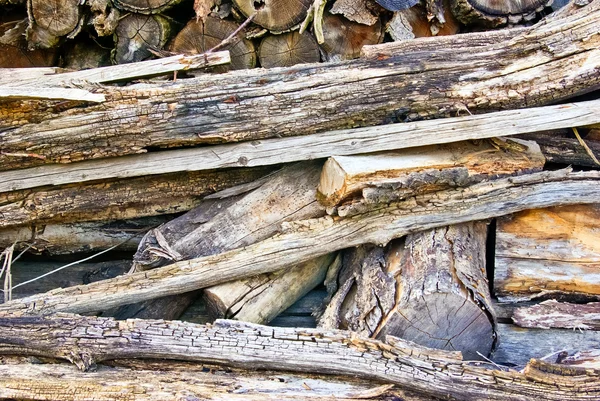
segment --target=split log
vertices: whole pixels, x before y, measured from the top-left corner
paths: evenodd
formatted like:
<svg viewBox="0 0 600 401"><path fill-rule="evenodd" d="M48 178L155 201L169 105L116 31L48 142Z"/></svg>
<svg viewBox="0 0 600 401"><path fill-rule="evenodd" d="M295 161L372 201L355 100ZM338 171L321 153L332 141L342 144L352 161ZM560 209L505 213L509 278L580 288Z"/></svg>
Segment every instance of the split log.
<svg viewBox="0 0 600 401"><path fill-rule="evenodd" d="M268 36L262 40L260 46L258 54L261 66L265 68L282 67L287 67L303 63L317 63L320 59L319 47L316 41L309 33L299 34L297 30L289 33Z"/></svg>
<svg viewBox="0 0 600 401"><path fill-rule="evenodd" d="M490 28L502 26L508 24L515 24L523 21L532 21L536 16L536 12L540 12L547 6L552 5L552 0L528 0L524 1L512 0L502 0L498 1L484 0L451 0L452 11L458 20L464 24Z"/></svg>
<svg viewBox="0 0 600 401"><path fill-rule="evenodd" d="M286 0L233 0L234 5L247 17L254 15L252 22L253 22L271 31L277 32L281 32L289 29L300 23L306 17L307 11L313 0L300 0L296 1Z"/></svg>
<svg viewBox="0 0 600 401"><path fill-rule="evenodd" d="M192 20L181 30L168 46L169 50L176 53L193 54L203 54L221 43L236 31L238 27L234 22L214 17L208 17L203 20ZM244 38L244 30L235 35L232 42L222 49L230 51L231 62L229 66L216 68L213 70L216 72L223 72L229 70L247 69L255 67L256 63L256 53L255 48L252 42Z"/></svg>
<svg viewBox="0 0 600 401"><path fill-rule="evenodd" d="M334 206L358 193L365 188L392 185L398 194L406 198L420 192L430 192L456 186L466 186L485 179L491 179L499 177L543 170L545 159L536 143L529 141L512 142L513 148L503 151L496 149L492 143L486 142L477 143L469 142L462 142L433 146L407 149L403 151L353 156L333 156L328 159L323 168L318 189L318 199L324 206ZM519 150L514 145L523 146ZM448 178L440 181L440 176Z"/></svg>
<svg viewBox="0 0 600 401"><path fill-rule="evenodd" d="M366 380L309 374L292 374L280 372L255 372L172 361L165 363L145 361L124 361L112 366L98 365L94 371L82 373L76 367L65 364L41 364L13 363L0 366L0 397L9 399L81 401L92 398L110 401L128 401L133 399L140 401L167 401L178 400L182 397L189 399L213 400L260 401L271 399L290 401L310 400L315 401L370 399L384 401L394 397L408 401L432 401L429 397L425 398L397 389L392 389L393 385L373 383Z"/></svg>
<svg viewBox="0 0 600 401"><path fill-rule="evenodd" d="M563 293L575 297L600 297L600 278L598 274L600 263L599 231L600 225L600 205L594 204L535 210L530 210L498 220L497 225L494 288L495 293L501 302L512 302L532 299L537 297Z"/></svg>
<svg viewBox="0 0 600 401"><path fill-rule="evenodd" d="M29 24L26 34L30 48L49 48L56 47L63 37L71 39L75 37L80 31L83 25L85 18L79 0L28 0L27 4L29 20Z"/></svg>
<svg viewBox="0 0 600 401"><path fill-rule="evenodd" d="M328 269L335 258L335 254L329 254L310 261L271 274L261 275L244 280L236 281L205 289L204 295L211 320L218 318L225 318L261 324L268 324L277 316L304 296L311 290L323 283Z"/></svg>
<svg viewBox="0 0 600 401"><path fill-rule="evenodd" d="M325 14L323 21L324 42L320 44L324 54L324 58L328 61L335 61L348 60L360 57L363 46L377 44L383 42L383 32L381 23L378 18L377 22L371 25L365 25L350 21L341 16L329 14Z"/></svg>
<svg viewBox="0 0 600 401"><path fill-rule="evenodd" d="M598 349L600 341L600 332L587 330L581 331L577 330L553 329L527 329L508 324L499 324L497 328L498 336L498 344L491 357L493 361L499 364L509 366L525 366L531 358L536 358L551 361L559 360L560 352L571 354L581 351Z"/></svg>
<svg viewBox="0 0 600 401"><path fill-rule="evenodd" d="M492 113L484 115L449 118L441 122L437 120L415 122L408 124L393 124L384 126L336 131L302 137L279 138L235 144L218 145L202 148L155 152L145 155L134 155L106 160L92 160L75 164L34 167L29 169L0 172L0 192L11 191L50 184L54 185L112 178L122 178L182 171L276 164L293 161L314 159L336 155L347 155L452 142L468 139L477 139L528 132L535 132L541 129L588 125L600 120L600 100L565 105ZM39 161L50 161L46 157L35 154L4 153L12 167ZM397 139L398 135L404 137L401 144ZM42 154L45 149L34 149ZM131 145L126 151L134 150ZM138 152L145 151L141 147Z"/></svg>
<svg viewBox="0 0 600 401"><path fill-rule="evenodd" d="M27 249L28 253L54 255L96 252L115 247L119 251L135 251L144 234L150 229L165 223L173 219L174 215L162 215L150 217L126 220L79 223L63 224L55 224L12 227L0 229L0 249L10 246L16 242L15 251L18 252Z"/></svg>
<svg viewBox="0 0 600 401"><path fill-rule="evenodd" d="M329 216L322 218L281 224L281 234L243 248L211 256L175 263L171 265L106 281L12 301L0 307L0 313L22 314L49 313L64 311L79 313L96 310L100 304L106 308L176 294L274 271L318 257L334 251L366 243L385 244L392 239L423 230L471 221L481 220L533 208L596 202L600 193L600 173L594 171L574 173L568 170L537 173L477 184L470 187L417 196L404 202L376 206L371 210L349 219L334 219Z"/></svg>
<svg viewBox="0 0 600 401"><path fill-rule="evenodd" d="M64 358L87 370L96 363L111 359L138 358L177 359L191 361L204 361L254 369L278 369L290 371L347 375L394 384L421 394L465 400L475 399L484 400L521 401L533 398L543 398L547 400L594 400L600 396L600 385L597 379L597 371L573 366L563 366L532 360L523 372L496 370L462 361L459 353L428 349L393 337L384 342L363 338L347 332L310 329L294 329L276 328L232 321L219 321L214 325L203 326L173 321L133 320L119 322L111 319L63 315L54 317L1 318L0 323L3 334L0 340L0 353L12 355L34 355Z"/></svg>
<svg viewBox="0 0 600 401"><path fill-rule="evenodd" d="M548 300L534 306L528 307L517 308L513 316L514 323L521 327L536 328L565 328L583 330L600 330L600 303L596 302L581 304L561 303L555 300Z"/></svg>
<svg viewBox="0 0 600 401"><path fill-rule="evenodd" d="M319 327L348 329L365 336L383 339L390 335L433 348L458 351L468 360L476 360L490 354L495 338L495 318L485 272L485 249L487 225L484 221L429 230L409 235L405 244L393 242L386 253L377 248L362 255L354 255L339 275L348 277L342 282L340 292L334 296L319 323Z"/></svg>
<svg viewBox="0 0 600 401"><path fill-rule="evenodd" d="M600 37L595 34L600 15L600 3L595 1L567 16L549 17L544 23L530 28L448 36L375 46L365 52L365 59L340 64L294 67L283 69L247 71L180 81L97 89L98 93L106 94L108 101L100 105L83 108L69 104L66 110L27 108L16 101L0 105L0 145L6 153L40 153L46 160L26 160L30 165L136 153L147 147L183 146L201 143L259 139L278 136L305 135L334 129L382 124L400 120L449 116L467 107L472 113L546 104L594 90L600 86L600 77L596 74ZM5 169L24 166L22 159L0 154L0 163Z"/></svg>
<svg viewBox="0 0 600 401"><path fill-rule="evenodd" d="M66 186L55 189L42 187L35 191L27 190L4 193L0 194L0 228L33 224L38 225L56 222L64 223L88 221L120 220L138 217L175 213L189 210L198 205L202 197L219 190L255 180L268 173L272 169L256 168L254 169L233 169L214 172L193 172L139 177L133 179L115 180L92 184Z"/></svg>
<svg viewBox="0 0 600 401"><path fill-rule="evenodd" d="M114 59L117 64L131 63L148 59L154 56L149 49L162 49L169 39L170 31L170 24L167 19L159 15L130 14L120 19L119 23L115 31L115 46Z"/></svg>

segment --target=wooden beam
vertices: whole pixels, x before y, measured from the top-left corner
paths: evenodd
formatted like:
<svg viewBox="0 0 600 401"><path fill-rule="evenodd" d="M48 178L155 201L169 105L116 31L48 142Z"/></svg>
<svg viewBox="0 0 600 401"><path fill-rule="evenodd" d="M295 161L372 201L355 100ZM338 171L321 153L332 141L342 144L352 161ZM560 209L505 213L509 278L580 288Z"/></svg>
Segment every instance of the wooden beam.
<svg viewBox="0 0 600 401"><path fill-rule="evenodd" d="M600 121L600 100L586 102L498 112L486 114L415 122L328 132L306 136L270 139L197 148L166 151L101 160L96 160L63 165L40 166L27 169L0 172L0 192L11 191L45 185L56 185L102 179L134 177L149 174L162 174L172 172L267 165L334 156L348 155L447 143L471 139L479 139L577 126Z"/></svg>

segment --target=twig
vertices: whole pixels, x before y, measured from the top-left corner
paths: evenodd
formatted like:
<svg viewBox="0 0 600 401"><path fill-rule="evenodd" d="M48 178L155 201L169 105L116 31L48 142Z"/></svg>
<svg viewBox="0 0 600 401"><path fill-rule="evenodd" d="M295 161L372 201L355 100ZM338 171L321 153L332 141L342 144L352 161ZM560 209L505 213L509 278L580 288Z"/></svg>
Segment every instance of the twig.
<svg viewBox="0 0 600 401"><path fill-rule="evenodd" d="M590 157L596 164L600 165L600 161L596 158L593 152L587 145L583 140L578 132L577 128L573 127L572 129L576 137L579 142L584 148L586 152Z"/></svg>
<svg viewBox="0 0 600 401"><path fill-rule="evenodd" d="M256 15L256 12L255 12L249 16L237 29L226 38L218 44L212 48L205 52L205 54L211 53L224 47L231 43L237 34L243 30L253 19Z"/></svg>
<svg viewBox="0 0 600 401"><path fill-rule="evenodd" d="M4 261L2 269L0 272L0 276L5 273L4 288L4 302L7 302L11 300L12 290L12 276L11 271L12 261L12 257L14 249L16 243L9 247L4 250L2 254L4 258Z"/></svg>
<svg viewBox="0 0 600 401"><path fill-rule="evenodd" d="M18 256L11 261L15 262L24 254L35 244L33 242L29 244L28 245L24 250L20 252Z"/></svg>
<svg viewBox="0 0 600 401"><path fill-rule="evenodd" d="M500 370L504 370L508 371L511 369L507 366L500 365L488 358L478 351L476 353L488 363L492 364L494 366Z"/></svg>

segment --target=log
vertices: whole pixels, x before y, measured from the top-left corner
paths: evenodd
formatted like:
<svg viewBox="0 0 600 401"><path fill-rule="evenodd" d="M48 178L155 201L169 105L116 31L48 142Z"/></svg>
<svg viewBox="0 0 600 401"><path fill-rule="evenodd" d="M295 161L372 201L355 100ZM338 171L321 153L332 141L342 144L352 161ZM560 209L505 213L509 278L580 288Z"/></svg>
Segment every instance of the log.
<svg viewBox="0 0 600 401"><path fill-rule="evenodd" d="M323 168L318 188L318 199L324 206L335 206L344 200L357 195L365 188L396 184L395 190L399 192L406 191L406 198L420 190L432 191L454 186L465 186L484 179L492 179L503 176L537 171L541 171L546 161L535 142L520 141L521 149L508 149L504 151L495 148L493 144L488 142L475 143L469 142L461 142L427 147L413 148L401 151L382 153L371 155L343 156L333 156L328 159ZM435 169L433 176L440 176L439 171L447 171L448 182L428 182L425 174ZM403 182L407 183L414 181L414 185L399 185ZM461 174L457 174L457 170L461 170Z"/></svg>
<svg viewBox="0 0 600 401"><path fill-rule="evenodd" d="M39 225L51 223L65 223L89 221L119 220L140 217L182 212L191 209L199 204L202 197L215 191L251 181L269 173L271 169L260 168L256 169L233 169L220 171L194 172L139 177L132 179L114 180L97 183L59 187L55 189L42 187L34 191L26 190L4 193L0 194L0 228L28 225L32 224Z"/></svg>
<svg viewBox="0 0 600 401"><path fill-rule="evenodd" d="M532 21L536 16L536 12L540 12L546 7L552 4L552 1L544 0L528 0L524 1L508 0L495 1L487 0L451 0L452 12L460 22L466 25L472 25L490 28L502 26L508 24L516 24L522 21Z"/></svg>
<svg viewBox="0 0 600 401"><path fill-rule="evenodd" d="M600 249L598 245L600 221L600 205L593 204L525 211L515 215L497 219L494 282L494 291L500 302L513 302L533 299L550 294L566 294L572 297L600 298L600 277L597 272L600 262Z"/></svg>
<svg viewBox="0 0 600 401"><path fill-rule="evenodd" d="M274 369L301 372L350 375L355 377L386 382L421 394L463 400L477 399L484 400L521 401L539 397L548 400L593 400L598 398L600 391L596 370L553 364L533 359L523 372L496 370L462 361L459 353L433 350L392 337L385 342L368 339L342 331L327 331L315 329L287 329L221 320L212 325L196 325L174 321L150 320L115 321L105 318L63 315L52 317L1 318L0 323L3 334L0 340L0 354L49 356L67 359L85 371L96 363L112 359L137 358L182 359L190 361L217 363L253 369Z"/></svg>
<svg viewBox="0 0 600 401"><path fill-rule="evenodd" d="M154 0L150 1L142 0L114 0L113 2L114 6L120 9L136 13L143 14L155 14L160 13L169 9L180 2L182 0Z"/></svg>
<svg viewBox="0 0 600 401"><path fill-rule="evenodd" d="M114 59L117 64L131 63L149 59L154 56L149 49L162 49L169 39L171 29L169 21L165 18L159 15L145 15L132 13L121 18L115 32L115 44Z"/></svg>
<svg viewBox="0 0 600 401"><path fill-rule="evenodd" d="M101 105L81 108L69 104L66 110L54 113L37 109L23 113L19 102L0 104L0 145L6 153L40 152L46 160L27 160L31 165L137 153L149 147L183 146L202 143L262 139L270 137L312 134L329 130L454 115L465 107L473 113L548 104L599 88L600 78L595 72L600 39L595 28L600 18L600 4L595 1L567 16L561 14L534 27L491 32L418 39L400 44L380 45L364 50L365 58L347 63L297 66L281 69L233 72L229 74L178 81L97 89L109 99ZM22 159L0 154L0 163L5 169L25 166Z"/></svg>
<svg viewBox="0 0 600 401"><path fill-rule="evenodd" d="M43 48L45 49L55 47L59 44L61 38L66 37L70 39L74 38L80 31L84 22L84 15L79 0L28 0L27 5L29 19L29 23L26 34L29 45L29 48Z"/></svg>
<svg viewBox="0 0 600 401"><path fill-rule="evenodd" d="M98 365L95 371L84 373L66 364L49 364L13 363L0 366L0 398L38 400L59 399L63 401L84 401L93 398L109 401L127 401L133 399L140 401L170 401L180 399L183 393L189 399L216 400L261 401L267 398L289 401L309 400L314 401L370 399L383 401L395 396L407 401L432 401L429 397L425 398L397 389L391 385L340 377L309 374L292 374L281 372L254 372L172 361L165 363L145 361L124 361L116 366Z"/></svg>
<svg viewBox="0 0 600 401"><path fill-rule="evenodd" d="M312 1L308 0L290 1L292 0L234 0L233 4L247 17L254 15L252 22L261 26L271 31L280 32L287 30L302 22Z"/></svg>
<svg viewBox="0 0 600 401"><path fill-rule="evenodd" d="M354 59L360 57L363 46L377 44L383 42L383 32L381 22L377 18L377 22L371 25L365 25L350 21L341 16L329 14L325 14L323 21L324 42L320 44L321 48L324 52L324 57L326 61L337 61Z"/></svg>
<svg viewBox="0 0 600 401"><path fill-rule="evenodd" d="M521 327L534 328L563 328L583 330L600 330L600 302L593 302L585 304L580 304L562 303L555 300L548 300L534 306L517 308L514 313L513 318L515 324Z"/></svg>
<svg viewBox="0 0 600 401"><path fill-rule="evenodd" d="M346 19L365 25L372 25L377 23L379 19L379 15L382 10L377 6L373 0L358 0L354 1L350 0L336 0L329 11L332 14L342 14Z"/></svg>
<svg viewBox="0 0 600 401"><path fill-rule="evenodd" d="M48 67L55 64L57 57L57 51L54 49L37 49L29 50L25 37L25 33L27 28L27 21L24 15L20 15L18 19L0 23L0 68L19 68L42 67Z"/></svg>
<svg viewBox="0 0 600 401"><path fill-rule="evenodd" d="M329 254L272 274L261 275L244 280L236 281L205 289L204 296L211 321L217 318L225 318L261 324L268 324L281 313L323 282L328 269L335 258L335 254Z"/></svg>
<svg viewBox="0 0 600 401"><path fill-rule="evenodd" d="M94 160L73 164L35 167L28 169L0 172L0 192L11 191L45 185L54 185L112 178L121 178L182 171L277 164L287 162L327 157L333 155L346 155L415 147L426 145L454 142L467 139L479 139L528 132L536 132L541 129L588 125L600 120L600 100L573 104L512 111L506 111L475 116L458 117L439 120L415 122L408 124L392 124L387 126L335 131L303 137L280 138L234 144L217 145L202 148L155 152L143 155L134 155L106 160ZM36 154L0 153L0 159L5 156L12 167L51 160L47 157ZM398 135L403 137L403 143L397 141ZM38 152L45 153L44 149L34 149ZM143 152L144 148L139 148L137 152Z"/></svg>
<svg viewBox="0 0 600 401"><path fill-rule="evenodd" d="M187 23L187 24L168 45L169 50L176 53L193 54L202 54L207 52L221 43L237 31L238 27L234 22L214 17L208 17L203 20L193 20ZM256 64L256 53L254 45L250 40L245 39L245 34L243 30L235 35L231 43L222 48L230 52L231 61L229 65L213 69L216 73L231 70L254 68Z"/></svg>
<svg viewBox="0 0 600 401"><path fill-rule="evenodd" d="M596 202L600 193L600 173L594 171L574 173L567 169L558 171L537 173L477 184L470 187L417 196L404 202L376 206L373 210L348 219L321 218L282 224L281 234L243 248L201 258L179 262L160 268L106 281L21 299L0 306L0 314L45 314L63 311L78 313L96 310L101 303L106 308L189 291L255 275L271 272L338 250L366 243L385 244L392 239L423 230L471 221L482 220L527 209L553 206Z"/></svg>
<svg viewBox="0 0 600 401"><path fill-rule="evenodd" d="M315 39L308 33L300 34L296 31L277 35L271 35L264 38L261 42L258 54L261 66L265 68L282 67L289 67L297 64L306 63L316 63L320 61L320 56L319 47Z"/></svg>
<svg viewBox="0 0 600 401"><path fill-rule="evenodd" d="M112 221L60 224L52 224L37 226L23 226L0 229L0 248L4 248L16 243L15 251L19 252L26 249L30 253L38 254L55 255L96 252L115 247L119 251L135 251L145 232L154 227L161 225L174 218L173 214L156 216L136 219Z"/></svg>
<svg viewBox="0 0 600 401"><path fill-rule="evenodd" d="M396 41L424 37L452 35L459 33L461 26L450 11L450 8L447 1L443 1L444 23L440 23L437 19L428 19L426 9L419 4L407 9L395 12L394 15L387 25L386 30L395 42Z"/></svg>

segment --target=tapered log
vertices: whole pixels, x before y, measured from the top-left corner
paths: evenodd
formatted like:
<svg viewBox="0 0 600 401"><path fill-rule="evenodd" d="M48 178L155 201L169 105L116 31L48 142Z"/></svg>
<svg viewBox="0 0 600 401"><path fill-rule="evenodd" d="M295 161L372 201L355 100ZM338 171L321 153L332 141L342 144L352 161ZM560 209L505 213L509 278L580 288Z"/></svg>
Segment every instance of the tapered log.
<svg viewBox="0 0 600 401"><path fill-rule="evenodd" d="M561 293L576 297L600 297L600 276L598 272L600 264L599 230L600 224L600 205L594 204L525 211L515 215L500 219L497 224L494 290L499 299L504 302L511 302L530 299L550 294Z"/></svg>
<svg viewBox="0 0 600 401"><path fill-rule="evenodd" d="M116 63L120 64L136 62L149 59L153 56L149 48L158 49L162 49L169 39L170 31L170 24L167 19L159 15L152 15L130 14L121 19L115 31L116 42L116 46L114 54L114 59Z"/></svg>
<svg viewBox="0 0 600 401"><path fill-rule="evenodd" d="M537 305L529 307L524 307L516 309L513 317L514 323L521 327L536 328L564 328L584 330L600 330L600 302L595 302L584 304L579 304L561 303L555 300L548 300Z"/></svg>
<svg viewBox="0 0 600 401"><path fill-rule="evenodd" d="M109 401L128 401L132 399L143 401L171 401L181 399L183 393L187 399L251 401L261 401L268 399L291 401L312 400L316 401L369 399L374 400L388 400L394 397L408 401L431 401L430 397L424 398L396 389L391 385L340 377L309 374L292 374L280 372L254 372L172 361L166 362L127 361L116 366L98 365L94 372L80 372L76 367L65 364L41 364L13 363L0 366L0 397L9 399L83 401L93 398Z"/></svg>
<svg viewBox="0 0 600 401"><path fill-rule="evenodd" d="M381 23L378 18L377 22L371 25L365 25L350 21L338 15L326 14L323 21L324 42L320 44L327 61L337 61L354 59L360 57L363 46L377 44L383 42L383 32Z"/></svg>
<svg viewBox="0 0 600 401"><path fill-rule="evenodd" d="M234 22L214 17L208 17L203 20L192 20L183 28L171 42L168 47L170 51L178 53L191 54L202 54L220 44L236 31L238 27ZM253 68L256 64L256 54L254 44L245 38L244 30L236 34L233 41L222 49L230 51L231 62L228 66L220 67L213 69L217 72L223 72L230 69L233 70Z"/></svg>
<svg viewBox="0 0 600 401"><path fill-rule="evenodd" d="M459 353L432 350L392 337L383 342L368 339L342 331L274 328L231 321L219 321L213 326L203 326L173 321L135 320L121 322L103 318L65 316L38 318L2 318L0 322L3 334L0 340L0 352L4 354L37 355L65 358L85 369L102 360L133 358L183 359L190 361L204 361L254 369L277 369L300 372L344 374L362 378L379 380L427 395L455 398L459 400L474 399L512 401L543 397L548 400L595 400L600 394L597 371L568 366L555 365L533 360L523 372L496 370L462 361Z"/></svg>
<svg viewBox="0 0 600 401"><path fill-rule="evenodd" d="M258 56L262 67L266 68L279 67L287 67L302 63L315 63L320 61L320 54L318 45L316 41L309 33L299 34L297 30L286 34L268 36L262 40L259 50Z"/></svg>
<svg viewBox="0 0 600 401"><path fill-rule="evenodd" d="M27 38L30 48L50 48L55 47L59 44L61 37L74 38L79 32L83 24L84 17L79 0L28 0L28 5L29 25L27 29Z"/></svg>
<svg viewBox="0 0 600 401"><path fill-rule="evenodd" d="M269 30L279 32L289 29L300 23L305 17L308 9L313 0L300 0L296 1L286 0L233 0L234 5L247 17L254 15L253 22Z"/></svg>
<svg viewBox="0 0 600 401"><path fill-rule="evenodd" d="M102 105L82 108L71 106L60 112L24 110L24 105L12 102L0 106L0 145L6 153L41 152L46 160L29 160L29 165L135 153L147 147L174 146L295 135L304 135L334 129L380 124L399 120L448 116L467 107L472 113L552 103L599 87L600 77L596 74L600 37L595 34L600 15L600 4L595 1L568 16L560 15L534 27L524 29L448 36L399 44L380 45L370 49L365 59L341 64L295 67L281 70L232 72L231 74L98 90L110 99ZM23 167L22 159L1 155L0 163L4 168ZM550 52L546 49L569 49L564 52ZM538 51L541 57L530 57Z"/></svg>
<svg viewBox="0 0 600 401"><path fill-rule="evenodd" d="M55 222L65 223L87 221L119 220L145 216L149 216L187 211L199 204L202 197L218 190L254 180L268 173L270 169L259 168L257 169L235 169L216 172L193 172L139 177L134 179L116 180L93 184L66 186L55 189L40 188L36 191L17 191L0 194L0 228L31 224L39 225Z"/></svg>
<svg viewBox="0 0 600 401"><path fill-rule="evenodd" d="M50 255L60 255L87 252L97 252L113 247L120 251L135 251L145 232L154 227L161 225L174 218L173 214L135 219L112 221L63 224L52 224L37 226L25 226L0 229L0 248L4 248L16 243L15 251L20 251L26 249L31 253L42 253Z"/></svg>
<svg viewBox="0 0 600 401"><path fill-rule="evenodd" d="M335 258L335 254L329 254L310 261L270 274L258 276L205 289L204 294L209 314L213 318L225 318L262 324L268 324L278 315L324 281L327 270Z"/></svg>
<svg viewBox="0 0 600 401"><path fill-rule="evenodd" d="M551 5L553 1L543 0L528 0L524 1L514 0L502 0L498 1L486 0L451 0L451 5L453 13L459 21L466 25L470 25L481 26L490 28L509 24L516 24L523 20L530 21L536 17L536 12L540 12L547 6Z"/></svg>
<svg viewBox="0 0 600 401"><path fill-rule="evenodd" d="M318 189L319 201L326 206L334 206L344 200L358 194L363 188L390 185L399 193L406 191L406 198L421 190L433 191L454 186L465 186L484 179L542 170L545 160L536 143L522 141L514 144L522 145L520 149L515 148L504 151L495 148L493 143L485 142L477 144L470 142L463 142L419 148L413 148L401 151L359 156L334 156L328 159L323 168ZM437 180L440 175L448 178L445 182Z"/></svg>
<svg viewBox="0 0 600 401"><path fill-rule="evenodd" d="M27 20L22 19L13 21L5 22L0 24L0 68L17 68L46 67L55 65L58 52L54 49L39 49L29 50L25 36L27 25ZM6 77L0 77L1 81Z"/></svg>
<svg viewBox="0 0 600 401"><path fill-rule="evenodd" d="M329 217L281 224L281 234L247 247L215 255L176 263L160 268L102 282L13 301L0 306L0 312L14 314L95 311L101 303L105 308L181 293L259 274L271 272L338 250L366 243L385 244L391 240L415 232L470 221L482 220L527 209L560 205L596 202L600 193L600 174L596 172L571 173L568 169L497 180L455 190L449 190L415 197L405 202L377 206L372 210L350 219L335 219Z"/></svg>

